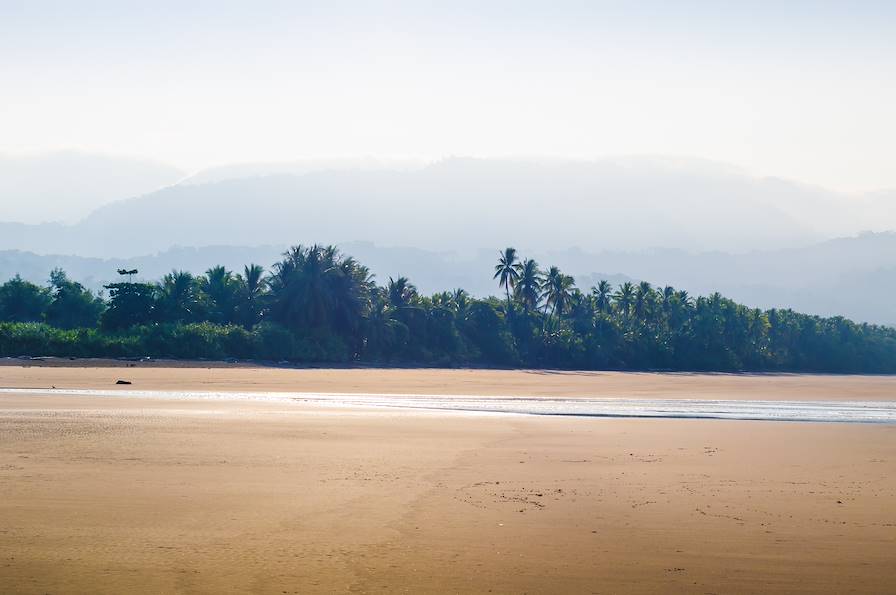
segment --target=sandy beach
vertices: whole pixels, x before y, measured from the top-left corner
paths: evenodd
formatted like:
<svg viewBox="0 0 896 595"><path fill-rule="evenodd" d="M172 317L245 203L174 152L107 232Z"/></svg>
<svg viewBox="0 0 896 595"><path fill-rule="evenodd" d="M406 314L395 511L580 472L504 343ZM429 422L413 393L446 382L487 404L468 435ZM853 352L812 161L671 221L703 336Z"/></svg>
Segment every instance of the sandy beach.
<svg viewBox="0 0 896 595"><path fill-rule="evenodd" d="M357 592L572 593L893 592L896 584L896 426L739 421L597 419L314 407L301 404L219 401L182 401L21 393L0 396L0 591L16 593L228 592L305 593ZM896 381L893 377L575 373L462 370L297 370L241 367L172 368L138 365L131 367L0 366L0 387L113 388L120 377L145 390L258 390L556 396L895 400Z"/></svg>
<svg viewBox="0 0 896 595"><path fill-rule="evenodd" d="M391 369L369 368L323 369L262 367L167 361L131 362L104 360L98 365L76 360L56 359L23 366L16 359L0 360L0 387L107 389L123 388L152 390L223 391L359 392L409 394L417 393L434 394L498 396L508 395L569 397L586 396L622 398L638 397L726 399L896 401L896 376L780 374L731 374L604 372L574 372L551 370L427 369ZM133 383L128 387L115 387L119 378Z"/></svg>

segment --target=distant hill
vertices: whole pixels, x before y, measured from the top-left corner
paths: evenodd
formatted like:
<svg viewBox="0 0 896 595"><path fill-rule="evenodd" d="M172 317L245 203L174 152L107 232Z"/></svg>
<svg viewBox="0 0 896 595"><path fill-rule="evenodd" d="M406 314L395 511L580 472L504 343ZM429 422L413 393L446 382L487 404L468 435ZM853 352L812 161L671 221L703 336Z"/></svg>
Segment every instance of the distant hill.
<svg viewBox="0 0 896 595"><path fill-rule="evenodd" d="M616 285L627 280L647 280L659 286L670 284L701 295L717 291L746 304L763 308L782 307L823 315L843 315L856 320L896 326L896 233L868 233L855 237L832 240L798 248L735 254L716 252L692 253L678 250L658 249L646 251L590 253L577 249L541 253L518 244L522 256L533 256L544 266L555 264L575 277L579 287L586 291L603 278ZM112 260L66 256L43 256L21 251L0 251L0 280L18 273L31 280L44 283L51 269L58 266L94 289L116 278L116 268L138 268L142 279L155 280L175 268L200 273L217 263L239 272L244 264L257 263L269 268L286 248L286 244L253 247L211 246L200 248L176 248L149 256ZM426 294L461 287L481 296L500 293L491 275L498 249L481 250L471 256L403 247L385 247L366 242L346 242L340 247L369 266L382 284L390 277L407 276Z"/></svg>
<svg viewBox="0 0 896 595"><path fill-rule="evenodd" d="M15 156L0 154L0 221L29 223L58 222L74 223L97 208L114 201L144 194L178 183L185 176L184 172L170 166L143 160L114 157L71 151L62 151L45 154Z"/></svg>
<svg viewBox="0 0 896 595"><path fill-rule="evenodd" d="M439 251L470 253L495 245L524 244L540 250L577 245L584 250L641 250L658 245L694 251L722 250L731 252L794 247L836 235L863 230L865 221L854 221L844 196L773 179L759 179L710 162L635 158L594 162L455 159L415 169L329 169L232 179L229 175L248 175L249 169L205 174L215 183L188 182L99 208L74 226L31 226L0 224L0 248L107 257L126 257L166 250L172 246L287 244L293 242L369 241L382 245L404 245ZM885 229L890 222L879 216L870 228Z"/></svg>

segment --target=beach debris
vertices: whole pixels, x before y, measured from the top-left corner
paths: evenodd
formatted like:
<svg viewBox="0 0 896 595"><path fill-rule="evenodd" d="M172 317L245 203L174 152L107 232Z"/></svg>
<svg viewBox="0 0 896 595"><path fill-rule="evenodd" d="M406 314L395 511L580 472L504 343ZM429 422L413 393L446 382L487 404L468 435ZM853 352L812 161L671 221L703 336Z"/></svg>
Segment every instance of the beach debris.
<svg viewBox="0 0 896 595"><path fill-rule="evenodd" d="M120 379L118 379L115 384L118 385L131 385L132 383L131 381Z"/></svg>

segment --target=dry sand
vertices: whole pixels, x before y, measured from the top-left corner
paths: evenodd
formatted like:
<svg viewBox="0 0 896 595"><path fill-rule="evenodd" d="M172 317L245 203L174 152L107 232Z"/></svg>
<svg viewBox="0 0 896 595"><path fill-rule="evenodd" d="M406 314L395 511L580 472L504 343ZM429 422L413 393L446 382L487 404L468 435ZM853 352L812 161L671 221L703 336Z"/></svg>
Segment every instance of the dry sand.
<svg viewBox="0 0 896 595"><path fill-rule="evenodd" d="M0 592L52 593L209 592L250 591L272 593L347 592L606 593L895 592L896 576L896 426L692 420L612 420L339 409L253 402L182 402L142 399L0 394ZM873 377L575 374L476 371L36 368L0 367L0 386L51 386L105 388L123 375L144 389L307 390L499 394L632 395L754 398L832 398L893 399L893 378Z"/></svg>
<svg viewBox="0 0 896 595"><path fill-rule="evenodd" d="M334 392L453 394L461 395L516 396L597 397L802 400L896 400L896 376L803 375L799 374L729 374L574 372L534 370L404 369L353 368L341 369L297 369L208 365L180 362L178 367L160 367L168 362L129 363L105 362L103 366L86 367L80 361L52 360L48 363L28 366L0 365L0 387L114 388L117 378L134 382L127 389L167 390Z"/></svg>

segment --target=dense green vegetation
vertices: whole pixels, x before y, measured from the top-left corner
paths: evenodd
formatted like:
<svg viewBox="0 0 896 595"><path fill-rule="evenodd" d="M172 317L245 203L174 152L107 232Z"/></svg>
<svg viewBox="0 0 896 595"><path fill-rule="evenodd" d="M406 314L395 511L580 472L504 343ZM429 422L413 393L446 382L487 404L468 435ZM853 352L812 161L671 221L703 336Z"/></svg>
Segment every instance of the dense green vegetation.
<svg viewBox="0 0 896 595"><path fill-rule="evenodd" d="M385 286L377 285L366 267L329 246L294 247L267 273L258 265L249 265L238 275L217 265L201 276L175 270L156 283L121 281L107 285L108 297L98 297L56 269L45 288L15 277L0 286L0 356L38 355L102 357L247 358L301 362L348 362L545 367L555 368L867 372L896 373L896 329L777 310L751 309L716 294L693 298L686 291L627 282L615 288L605 281L585 292L575 286L574 279L553 266L544 272L534 260L519 259L513 247L502 252L493 274L502 297L474 298L461 289L424 297L406 277L390 278Z"/></svg>

